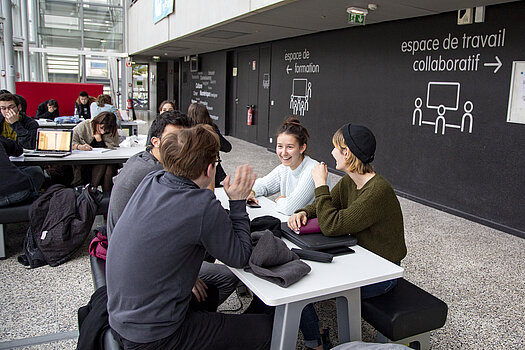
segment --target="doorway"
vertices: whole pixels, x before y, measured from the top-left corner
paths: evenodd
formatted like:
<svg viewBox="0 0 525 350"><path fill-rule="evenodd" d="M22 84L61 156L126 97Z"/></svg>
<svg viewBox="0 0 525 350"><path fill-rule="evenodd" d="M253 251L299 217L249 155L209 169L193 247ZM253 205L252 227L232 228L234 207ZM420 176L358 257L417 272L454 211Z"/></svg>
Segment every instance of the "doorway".
<svg viewBox="0 0 525 350"><path fill-rule="evenodd" d="M227 123L228 133L238 138L267 147L269 143L268 135L269 117L269 107L270 87L269 83L271 48L268 46L257 46L228 52L227 60L227 73L228 77L227 82L227 109L228 121ZM252 125L248 125L247 120L248 106L252 106L253 112Z"/></svg>

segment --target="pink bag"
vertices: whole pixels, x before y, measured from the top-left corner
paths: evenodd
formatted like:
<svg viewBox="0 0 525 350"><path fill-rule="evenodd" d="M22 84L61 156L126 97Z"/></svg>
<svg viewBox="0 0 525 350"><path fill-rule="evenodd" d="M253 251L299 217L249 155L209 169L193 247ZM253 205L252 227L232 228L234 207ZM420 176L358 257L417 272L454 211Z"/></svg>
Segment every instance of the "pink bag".
<svg viewBox="0 0 525 350"><path fill-rule="evenodd" d="M90 255L106 260L106 257L108 245L108 241L106 236L99 232L97 232L97 234L90 243L89 247L89 251Z"/></svg>
<svg viewBox="0 0 525 350"><path fill-rule="evenodd" d="M321 232L317 218L313 218L308 220L306 225L305 226L301 226L299 230L299 234L318 233L320 233Z"/></svg>

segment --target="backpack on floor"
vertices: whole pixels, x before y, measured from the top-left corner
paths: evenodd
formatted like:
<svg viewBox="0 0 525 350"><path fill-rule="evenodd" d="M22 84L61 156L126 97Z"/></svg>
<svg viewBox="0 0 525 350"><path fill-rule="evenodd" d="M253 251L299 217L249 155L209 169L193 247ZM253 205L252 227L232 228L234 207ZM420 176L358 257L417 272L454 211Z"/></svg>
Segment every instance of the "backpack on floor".
<svg viewBox="0 0 525 350"><path fill-rule="evenodd" d="M30 225L27 232L24 244L24 254L18 257L18 261L29 268L33 268L45 265L57 266L67 261L81 246L91 230L99 204L103 197L102 193L92 186L80 186L74 189L58 184L52 186L32 204L30 214Z"/></svg>

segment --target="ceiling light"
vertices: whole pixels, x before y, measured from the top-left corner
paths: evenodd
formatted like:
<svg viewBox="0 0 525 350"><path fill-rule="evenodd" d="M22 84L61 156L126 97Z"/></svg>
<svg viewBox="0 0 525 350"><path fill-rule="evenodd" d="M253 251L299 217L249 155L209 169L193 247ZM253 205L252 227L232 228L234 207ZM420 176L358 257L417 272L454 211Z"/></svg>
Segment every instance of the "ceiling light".
<svg viewBox="0 0 525 350"><path fill-rule="evenodd" d="M348 8L347 9L347 13L351 14L352 13L362 15L367 15L369 10L356 7L350 7Z"/></svg>

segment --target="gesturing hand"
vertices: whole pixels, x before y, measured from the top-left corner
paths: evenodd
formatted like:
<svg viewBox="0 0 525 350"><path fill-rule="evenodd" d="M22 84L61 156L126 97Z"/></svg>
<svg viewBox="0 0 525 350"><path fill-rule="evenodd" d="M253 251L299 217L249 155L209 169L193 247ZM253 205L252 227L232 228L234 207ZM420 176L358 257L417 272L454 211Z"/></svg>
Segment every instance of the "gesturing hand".
<svg viewBox="0 0 525 350"><path fill-rule="evenodd" d="M316 188L325 184L326 186L328 173L327 166L324 162L321 162L314 167L312 168L311 173L312 178L315 184Z"/></svg>
<svg viewBox="0 0 525 350"><path fill-rule="evenodd" d="M224 189L230 200L245 200L250 193L256 178L256 174L253 173L252 167L246 164L240 166L236 168L235 176L232 183L230 184L231 176L227 175L223 182Z"/></svg>

